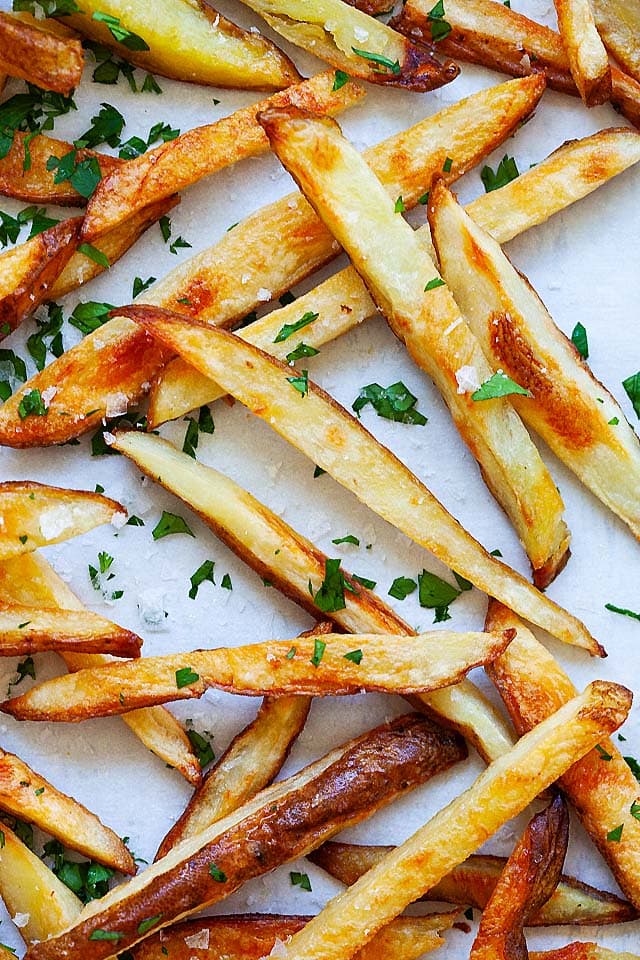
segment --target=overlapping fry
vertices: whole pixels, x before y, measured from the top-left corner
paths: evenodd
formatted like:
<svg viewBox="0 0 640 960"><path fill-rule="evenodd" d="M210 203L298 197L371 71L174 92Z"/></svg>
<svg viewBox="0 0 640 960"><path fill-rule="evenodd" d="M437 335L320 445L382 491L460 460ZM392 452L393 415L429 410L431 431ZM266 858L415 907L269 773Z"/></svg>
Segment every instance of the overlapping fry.
<svg viewBox="0 0 640 960"><path fill-rule="evenodd" d="M103 652L122 657L138 657L143 641L135 634L90 611L67 611L11 604L0 601L0 656L20 656L48 650L86 652Z"/></svg>
<svg viewBox="0 0 640 960"><path fill-rule="evenodd" d="M637 81L640 81L640 0L592 0L593 13L597 28L606 46L627 73Z"/></svg>
<svg viewBox="0 0 640 960"><path fill-rule="evenodd" d="M590 107L606 102L612 95L612 79L608 56L596 27L590 0L554 0L560 33L569 61L573 78L585 104Z"/></svg>
<svg viewBox="0 0 640 960"><path fill-rule="evenodd" d="M81 42L75 39L59 37L42 26L38 26L6 13L0 13L0 71L25 80L42 88L68 95L80 82L84 63Z"/></svg>
<svg viewBox="0 0 640 960"><path fill-rule="evenodd" d="M601 947L594 943L587 943L575 942L564 947L546 951L534 951L529 954L529 960L638 960L638 955L627 952L619 952Z"/></svg>

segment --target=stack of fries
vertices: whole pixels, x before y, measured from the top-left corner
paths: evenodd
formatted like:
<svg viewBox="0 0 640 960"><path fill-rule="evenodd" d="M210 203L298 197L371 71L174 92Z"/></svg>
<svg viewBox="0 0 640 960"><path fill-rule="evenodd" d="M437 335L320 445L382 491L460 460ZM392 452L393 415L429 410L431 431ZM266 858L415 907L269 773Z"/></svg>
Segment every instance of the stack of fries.
<svg viewBox="0 0 640 960"><path fill-rule="evenodd" d="M588 366L587 328L577 323L570 342L504 248L640 161L640 0L555 0L558 33L497 0L407 0L400 12L382 0L244 0L286 42L286 52L254 26L246 30L201 0L15 0L0 11L0 195L31 206L0 215L0 654L8 670L0 748L0 894L30 960L415 960L432 950L457 960L631 960L640 958L640 765L610 738L630 715L633 692L589 667L607 654L577 611L590 611L587 598L558 592L585 550L587 521L606 509L640 538L640 444L615 397ZM133 503L142 478L158 505L179 502L197 517L208 543L221 542L270 586L312 617L306 631L262 625L255 583L242 584L251 605L248 622L228 593L234 631L213 602L206 635L157 643L151 628L170 615L163 608L140 634L110 618L124 592L101 548L87 585L75 577L86 540L104 547L125 525L145 526L119 502ZM441 465L418 443L400 459L360 422L367 404L400 424L425 425L421 406L403 382L361 389L350 410L311 379L307 362L368 320L386 321L417 382L424 371L437 390L530 565L530 579L478 541L434 493L446 488ZM288 475L274 467L280 493L313 502L321 473L401 535L406 556L427 552L450 571L449 581L424 569L417 579L399 576L387 593L398 602L415 592L437 625L452 619L448 605L474 588L488 600L470 630L413 628L376 592L376 582L350 571L227 473L241 462L248 487L275 458L280 439L294 448ZM79 724L117 715L163 764L194 788L178 811L145 784L134 800L151 831L156 818L167 827L152 863L139 862L122 837L82 803L61 791L61 761L69 763L68 783L84 777ZM260 99L183 132L161 122L147 136L122 139L125 117L107 102L66 139L57 136L54 119L76 109L93 84L119 84L146 95L161 94L157 76L198 86L263 92ZM149 242L143 235L156 223L167 242L172 229L168 214L203 179L214 204L225 171L226 182L249 183L251 214L164 276L144 281L133 273ZM507 152L496 171L485 162L538 111L549 117L558 106L545 100L546 87L581 97L580 109L612 105L631 125L605 126L565 143L521 173ZM303 857L343 887L324 907L312 897L313 911L202 915L250 882ZM198 714L219 722L209 691L262 698L255 719L244 726L230 707L234 736L219 758L174 702L202 698ZM395 847L333 839L421 787L411 834ZM410 98L413 123L361 153L334 118L367 99L374 119ZM576 817L594 860L601 856L620 890L602 889L570 874L564 866ZM214 433L218 399L265 422L235 434L229 464L201 435ZM512 75L439 109L431 91L452 83L469 62ZM236 163L280 164L299 189L269 201ZM320 698L349 697L343 735L313 749ZM565 507L548 450L596 499L587 518ZM171 551L171 567L191 583L189 599L210 604L215 560L205 559L189 578L183 550ZM48 728L52 781L30 764L33 724L76 724ZM84 477L89 442L122 490L117 500ZM175 533L193 535L193 518L164 510L152 534L154 541ZM451 189L479 164L486 193L463 205ZM95 801L107 820L127 823L129 802ZM93 281L110 302L63 300ZM99 741L106 774L120 763L118 742ZM299 49L327 66L305 79L297 67ZM491 838L524 813L508 852ZM37 671L58 653L68 672L42 681ZM640 371L626 378L624 388L640 418ZM64 309L83 336L65 350ZM299 895L313 891L308 873L291 870ZM440 773L457 788L439 809ZM358 354L341 341L344 368L358 364ZM541 931L562 945L536 953ZM572 938L567 928L590 927L589 942ZM101 595L100 613L75 595ZM70 216L48 217L48 206L74 208ZM173 420L189 423L181 450ZM610 611L640 621L640 613L608 604ZM136 546L135 564L145 572L144 547ZM572 597L567 609L544 591ZM332 542L361 546L354 533ZM15 348L25 342L35 370ZM480 497L482 512L491 517L490 497ZM603 941L639 952L615 953Z"/></svg>

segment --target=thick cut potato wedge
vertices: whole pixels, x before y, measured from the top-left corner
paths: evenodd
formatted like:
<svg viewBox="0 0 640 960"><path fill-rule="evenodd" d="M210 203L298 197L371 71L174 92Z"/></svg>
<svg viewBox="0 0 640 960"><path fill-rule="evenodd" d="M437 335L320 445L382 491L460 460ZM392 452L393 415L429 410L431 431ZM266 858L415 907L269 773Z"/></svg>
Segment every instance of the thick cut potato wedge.
<svg viewBox="0 0 640 960"><path fill-rule="evenodd" d="M1 823L0 828L3 842L0 847L0 895L10 915L23 914L28 918L25 926L21 927L21 934L27 942L45 939L75 922L82 909L82 903L70 889L57 878L45 863L22 842L5 823Z"/></svg>
<svg viewBox="0 0 640 960"><path fill-rule="evenodd" d="M6 13L0 13L0 70L11 76L23 79L39 87L67 95L80 83L84 62L82 46L79 40L59 37L44 28L40 28Z"/></svg>
<svg viewBox="0 0 640 960"><path fill-rule="evenodd" d="M442 272L494 371L501 370L531 393L531 397L512 396L513 404L526 423L545 440L552 450L603 503L629 525L636 537L640 537L640 444L616 400L594 376L573 345L558 328L526 278L517 271L495 241L477 226L457 203L444 184L437 184L430 195L429 218Z"/></svg>
<svg viewBox="0 0 640 960"><path fill-rule="evenodd" d="M381 21L373 18L341 0L242 0L247 5L260 14L271 28L289 41L353 76L375 83L400 87L423 92L437 88L455 79L459 72L457 65L450 59L441 64L430 51L425 48L409 42Z"/></svg>
<svg viewBox="0 0 640 960"><path fill-rule="evenodd" d="M84 607L66 584L55 572L38 551L30 554L24 554L0 562L0 596L4 602L60 608L66 610L85 611ZM202 777L200 765L186 734L176 718L163 707L154 707L146 710L133 711L123 717L124 722L149 750L170 766L178 770L184 778L197 787ZM105 655L89 655L66 652L61 655L70 671L106 664L110 659Z"/></svg>
<svg viewBox="0 0 640 960"><path fill-rule="evenodd" d="M260 303L266 289L275 298L338 254L339 246L300 194L289 195L254 214L225 235L220 242L178 267L144 295L145 302L178 310L203 321L229 326L239 320ZM15 446L46 445L63 442L98 425L106 412L106 398L114 392L123 393L131 403L139 399L168 356L137 327L122 316L106 324L29 381L28 389L58 388L46 417L20 420L17 408L26 391L20 390L0 409L0 443ZM365 152L365 156L395 199L401 193L406 207L413 207L450 156L453 161L446 180L455 180L506 139L533 109L544 91L544 78L534 78L503 84L469 97ZM273 236L280 237L278 258L272 256Z"/></svg>
<svg viewBox="0 0 640 960"><path fill-rule="evenodd" d="M138 657L143 641L135 634L88 610L76 611L8 604L0 600L0 656L20 656L45 651L103 652L122 657Z"/></svg>
<svg viewBox="0 0 640 960"><path fill-rule="evenodd" d="M563 519L564 505L553 480L522 422L509 402L490 404L474 403L470 392L459 385L458 373L473 370L478 386L493 374L477 340L459 310L452 295L440 278L427 250L406 221L396 213L395 206L372 171L342 135L336 123L319 121L297 113L271 110L260 116L276 153L347 253L396 336L404 343L415 362L432 378L444 399L458 429L479 464L484 480L511 520L531 561L537 586L546 587L568 560L569 533Z"/></svg>
<svg viewBox="0 0 640 960"><path fill-rule="evenodd" d="M132 856L120 838L79 802L60 792L15 755L0 750L0 809L33 823L68 847L86 855L92 859L128 874L135 874L136 867Z"/></svg>
<svg viewBox="0 0 640 960"><path fill-rule="evenodd" d="M496 635L441 631L413 636L327 634L319 649L313 637L282 641L269 641L253 645L144 658L75 672L41 683L25 694L2 703L0 709L19 719L77 722L86 719L124 713L131 709L201 696L210 687L249 696L281 695L340 696L372 691L409 695L457 684L472 668L489 662L505 650L512 634Z"/></svg>
<svg viewBox="0 0 640 960"><path fill-rule="evenodd" d="M632 905L613 894L599 890L572 877L562 875L555 891L538 912L527 917L526 925L531 927L561 925L601 925L637 920L638 912ZM455 868L420 899L453 903L484 910L507 863L506 858L488 855L472 855L463 863ZM368 870L379 863L394 848L390 846L368 846L336 842L328 842L308 856L311 861L348 886L354 883Z"/></svg>
<svg viewBox="0 0 640 960"><path fill-rule="evenodd" d="M507 754L492 763L465 792L456 798L347 890L337 896L287 944L287 960L348 960L386 924L473 852L506 822L521 811L575 762L623 722L630 709L632 694L622 686L596 680L581 694L519 740ZM53 952L33 955L40 960L52 960L63 955Z"/></svg>
<svg viewBox="0 0 640 960"><path fill-rule="evenodd" d="M566 143L547 158L502 188L482 195L466 207L467 212L500 243L504 243L580 199L640 160L640 134L626 128L603 130L583 139ZM238 331L238 335L283 360L290 349L290 341L273 342L283 325L298 320L306 311L318 313L318 318L304 329L304 342L316 348L347 332L374 314L376 309L364 284L353 267L347 267L290 304L274 311ZM202 405L224 397L224 390L177 357L161 370L151 388L148 415L149 426L153 428L168 420L177 418ZM426 241L431 238L428 225L417 231Z"/></svg>
<svg viewBox="0 0 640 960"><path fill-rule="evenodd" d="M194 128L124 164L102 179L89 201L82 229L83 239L91 241L111 230L125 219L152 203L164 199L227 166L241 160L269 151L268 141L256 118L258 112L270 106L295 105L321 115L338 113L361 100L366 92L351 80L334 92L334 74L332 70L290 87L257 104L241 109L214 123Z"/></svg>
<svg viewBox="0 0 640 960"><path fill-rule="evenodd" d="M238 485L218 471L197 462L157 436L131 431L118 434L115 443L117 449L133 460L137 467L178 496L201 516L204 522L260 576L270 581L287 596L317 618L320 612L307 588L310 581L315 594L324 580L327 561L326 555ZM470 681L464 680L459 684L420 696L421 707L430 709L437 717L463 734L487 761L507 751L513 742L512 733L496 710ZM334 622L349 633L400 634L415 637L415 632L379 597L342 571L346 586L344 590L344 608L331 613Z"/></svg>
<svg viewBox="0 0 640 960"><path fill-rule="evenodd" d="M592 0L592 6L595 23L605 45L629 75L640 82L640 0Z"/></svg>
<svg viewBox="0 0 640 960"><path fill-rule="evenodd" d="M381 445L356 419L318 387L308 381L304 397L290 382L292 369L222 329L193 323L169 312L142 306L121 311L140 322L149 332L217 382L370 507L420 545L432 551L444 563L491 596L508 597L524 616L564 641L582 647L596 656L604 652L581 622L540 593L521 576L489 554L466 532L422 483L389 451ZM417 268L422 278L429 273L418 263Z"/></svg>
<svg viewBox="0 0 640 960"><path fill-rule="evenodd" d="M477 63L516 76L526 76L534 72L544 74L550 87L572 95L579 95L560 36L554 31L493 0L446 0L446 21L451 27L451 33L437 44L442 52L461 60ZM612 87L611 104L636 127L640 126L640 83L612 66L611 71ZM431 42L431 22L428 18L432 6L430 0L408 0L399 17L392 21L393 27L413 39Z"/></svg>
<svg viewBox="0 0 640 960"><path fill-rule="evenodd" d="M573 79L585 104L589 107L604 103L612 96L612 79L608 56L596 26L590 0L554 0L560 33L569 61Z"/></svg>
<svg viewBox="0 0 640 960"><path fill-rule="evenodd" d="M601 947L594 943L575 942L563 947L548 951L534 951L529 953L529 960L639 960L639 955L626 952L618 952Z"/></svg>
<svg viewBox="0 0 640 960"><path fill-rule="evenodd" d="M56 937L30 947L29 960L60 960L71 955L79 960L99 960L113 955L114 941L100 941L94 934L98 929L118 933L117 953L204 906L223 900L249 878L260 876L282 863L305 854L342 829L359 822L400 795L465 757L464 742L415 714L397 719L341 746L293 776L266 789L236 811L193 838L184 841L135 878L85 907L77 922ZM157 925L146 929L145 921L160 914Z"/></svg>
<svg viewBox="0 0 640 960"><path fill-rule="evenodd" d="M575 808L585 828L598 847L624 893L636 908L640 909L640 878L636 867L640 853L640 823L630 812L638 796L638 782L616 746L609 740L601 740L600 745L608 759L599 751L593 750L564 774L559 785ZM505 703L519 734L532 729L575 695L575 687L560 665L510 610L492 600L487 616L487 625L494 629L515 627L518 633L508 650L488 671ZM623 824L620 840L615 842L608 841L607 834Z"/></svg>
<svg viewBox="0 0 640 960"><path fill-rule="evenodd" d="M60 542L82 534L100 525L107 523L121 524L126 518L126 510L119 503L100 494L86 491L72 490L45 485L32 481L4 481L0 485L0 559L4 560L22 553L31 552L39 547Z"/></svg>
<svg viewBox="0 0 640 960"><path fill-rule="evenodd" d="M242 29L218 13L202 0L156 0L151 18L146 0L83 0L80 13L64 18L64 22L88 37L116 50L119 55L142 68L177 80L223 87L265 90L283 89L301 78L294 65L271 41L259 35ZM115 41L113 35L104 23L93 18L96 12L105 13L118 19L122 27L141 38L145 45L142 50L134 50Z"/></svg>

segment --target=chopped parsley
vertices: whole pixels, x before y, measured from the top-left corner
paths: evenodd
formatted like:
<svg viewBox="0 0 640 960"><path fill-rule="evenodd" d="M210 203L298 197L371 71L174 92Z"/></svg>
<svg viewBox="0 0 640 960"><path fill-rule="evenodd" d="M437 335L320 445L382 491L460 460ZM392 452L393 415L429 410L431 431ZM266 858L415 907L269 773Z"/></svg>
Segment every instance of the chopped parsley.
<svg viewBox="0 0 640 960"><path fill-rule="evenodd" d="M140 922L137 928L137 932L142 935L146 933L155 926L159 923L162 918L163 914L159 914L155 916L144 920Z"/></svg>
<svg viewBox="0 0 640 960"><path fill-rule="evenodd" d="M125 125L125 120L121 113L111 104L102 101L100 111L91 118L91 126L78 138L73 143L78 148L92 148L105 143L114 148L120 145L120 136Z"/></svg>
<svg viewBox="0 0 640 960"><path fill-rule="evenodd" d="M631 402L636 415L640 418L640 371L625 379L622 383L622 385Z"/></svg>
<svg viewBox="0 0 640 960"><path fill-rule="evenodd" d="M200 679L199 674L195 672L189 667L183 667L185 668L180 668L175 672L176 684L177 688L181 689L196 682Z"/></svg>
<svg viewBox="0 0 640 960"><path fill-rule="evenodd" d="M214 572L215 562L209 559L204 561L190 577L191 587L188 594L189 598L195 599L197 595L199 587L204 582L208 581L215 585Z"/></svg>
<svg viewBox="0 0 640 960"><path fill-rule="evenodd" d="M64 321L62 309L58 304L52 302L47 305L47 319L35 316L35 321L38 327L38 331L27 338L27 348L35 363L36 367L40 372L44 368L48 348L55 357L61 356L64 351L61 329ZM49 344L45 343L45 338L49 338Z"/></svg>
<svg viewBox="0 0 640 960"><path fill-rule="evenodd" d="M586 329L582 323L577 322L573 330L571 336L571 340L580 355L582 359L586 360L589 355L588 341Z"/></svg>
<svg viewBox="0 0 640 960"><path fill-rule="evenodd" d="M356 574L352 574L352 579L360 584L366 588L373 590L376 585L376 581L374 581Z"/></svg>
<svg viewBox="0 0 640 960"><path fill-rule="evenodd" d="M318 667L323 658L327 643L315 637L314 642L314 653L310 660L311 664L316 668Z"/></svg>
<svg viewBox="0 0 640 960"><path fill-rule="evenodd" d="M88 938L91 941L118 941L124 937L124 934L113 931L104 930L99 928L93 931L92 931Z"/></svg>
<svg viewBox="0 0 640 960"><path fill-rule="evenodd" d="M12 9L15 12L26 11L37 17L38 7L45 18L69 15L81 12L74 0L13 0Z"/></svg>
<svg viewBox="0 0 640 960"><path fill-rule="evenodd" d="M149 131L146 141L140 137L135 136L124 142L120 145L119 156L122 159L133 159L143 154L154 144L160 141L167 142L177 138L180 134L180 130L160 121L152 126Z"/></svg>
<svg viewBox="0 0 640 960"><path fill-rule="evenodd" d="M209 867L209 874L216 882L223 883L227 882L227 876L225 872L218 868L216 864L212 862Z"/></svg>
<svg viewBox="0 0 640 960"><path fill-rule="evenodd" d="M505 154L495 171L490 166L486 165L482 168L481 175L481 179L486 193L502 188L510 182L516 179L519 175L519 171L515 159Z"/></svg>
<svg viewBox="0 0 640 960"><path fill-rule="evenodd" d="M84 242L79 245L77 249L79 253L83 254L97 264L105 269L109 269L110 263L106 255L90 243Z"/></svg>
<svg viewBox="0 0 640 960"><path fill-rule="evenodd" d="M291 885L298 886L303 890L308 892L312 892L312 888L309 876L305 873L290 871L289 873Z"/></svg>
<svg viewBox="0 0 640 960"><path fill-rule="evenodd" d="M349 534L345 535L345 536L331 540L333 544L338 545L345 543L351 544L356 546L360 546L360 540L356 536Z"/></svg>
<svg viewBox="0 0 640 960"><path fill-rule="evenodd" d="M349 80L349 75L345 72L341 70L336 70L334 76L334 82L332 87L332 91L335 92L342 88Z"/></svg>
<svg viewBox="0 0 640 960"><path fill-rule="evenodd" d="M614 416L614 417L610 419L606 424L616 426L620 423L619 418Z"/></svg>
<svg viewBox="0 0 640 960"><path fill-rule="evenodd" d="M374 408L378 416L397 422L409 424L423 425L427 423L427 418L421 413L415 409L417 398L408 389L405 384L400 381L385 388L376 383L370 384L362 388L352 406L355 413L360 417L360 412L369 402Z"/></svg>
<svg viewBox="0 0 640 960"><path fill-rule="evenodd" d="M607 833L606 837L607 841L612 842L620 842L622 837L623 830L624 824L622 823Z"/></svg>
<svg viewBox="0 0 640 960"><path fill-rule="evenodd" d="M637 800L632 803L630 809L630 813L635 819L640 820L640 804Z"/></svg>
<svg viewBox="0 0 640 960"><path fill-rule="evenodd" d="M341 560L326 558L325 563L325 577L319 589L315 594L311 591L316 607L326 613L335 612L346 607L344 591L345 587L345 579L340 567Z"/></svg>
<svg viewBox="0 0 640 960"><path fill-rule="evenodd" d="M109 891L109 880L114 876L114 871L98 863L90 861L79 862L67 860L62 844L56 840L51 840L44 844L43 858L52 858L51 868L54 874L85 903L101 898Z"/></svg>
<svg viewBox="0 0 640 960"><path fill-rule="evenodd" d="M198 446L199 438L200 433L214 434L215 426L210 410L206 405L200 408L197 422L192 416L184 419L188 424L183 443L182 451L196 460L195 450Z"/></svg>
<svg viewBox="0 0 640 960"><path fill-rule="evenodd" d="M119 18L100 11L97 11L92 14L92 19L104 23L115 40L131 51L146 51L150 49L147 43L138 35L122 26Z"/></svg>
<svg viewBox="0 0 640 960"><path fill-rule="evenodd" d="M344 659L354 663L354 664L359 665L361 662L363 655L362 649L357 649L352 651L351 651L344 655Z"/></svg>
<svg viewBox="0 0 640 960"><path fill-rule="evenodd" d="M461 591L431 572L424 570L418 577L419 605L428 609L434 609L435 613L434 622L440 622L450 619L448 609L450 604L460 596Z"/></svg>
<svg viewBox="0 0 640 960"><path fill-rule="evenodd" d="M36 678L35 666L33 658L30 656L18 663L16 670L17 676L17 680L11 685L13 686L17 685L27 676L35 680Z"/></svg>
<svg viewBox="0 0 640 960"><path fill-rule="evenodd" d="M101 174L98 160L94 157L78 160L77 151L73 149L61 157L49 156L45 168L50 172L56 171L53 180L54 184L59 184L68 181L71 185L81 196L88 198L92 195L101 179Z"/></svg>
<svg viewBox="0 0 640 960"><path fill-rule="evenodd" d="M637 781L640 782L640 764L634 757L630 756L624 756L623 758L631 770Z"/></svg>
<svg viewBox="0 0 640 960"><path fill-rule="evenodd" d="M144 282L141 277L135 277L133 283L132 296L134 299L137 297L147 289L158 279L150 275Z"/></svg>
<svg viewBox="0 0 640 960"><path fill-rule="evenodd" d="M18 405L18 412L20 419L24 420L29 416L42 416L46 415L47 411L39 389L34 388L23 396Z"/></svg>
<svg viewBox="0 0 640 960"><path fill-rule="evenodd" d="M286 359L289 365L293 365L297 360L315 356L319 354L319 350L301 341L295 349L286 355Z"/></svg>
<svg viewBox="0 0 640 960"><path fill-rule="evenodd" d="M394 213L401 213L406 211L406 206L403 200L402 195L399 195L395 202L394 209Z"/></svg>
<svg viewBox="0 0 640 960"><path fill-rule="evenodd" d="M287 378L287 382L289 382L296 391L300 393L303 398L308 394L308 370L303 369L300 376Z"/></svg>
<svg viewBox="0 0 640 960"><path fill-rule="evenodd" d="M445 282L440 277L436 277L427 282L424 288L424 291L427 292L437 288L445 285Z"/></svg>
<svg viewBox="0 0 640 960"><path fill-rule="evenodd" d="M209 740L196 731L192 729L187 731L187 735L195 754L201 767L204 768L215 759L213 748Z"/></svg>
<svg viewBox="0 0 640 960"><path fill-rule="evenodd" d="M438 42L444 39L450 34L452 29L450 24L444 19L445 15L444 3L443 0L438 0L434 7L427 13L427 19L430 24L432 42Z"/></svg>
<svg viewBox="0 0 640 960"><path fill-rule="evenodd" d="M182 517L167 511L163 511L161 517L152 532L152 536L154 540L159 540L169 535L183 533L195 538L195 535Z"/></svg>
<svg viewBox="0 0 640 960"><path fill-rule="evenodd" d="M609 762L612 760L612 755L605 750L600 744L596 744L594 749L597 751L602 761Z"/></svg>
<svg viewBox="0 0 640 960"><path fill-rule="evenodd" d="M516 394L528 397L532 396L531 392L527 389L521 386L501 371L499 370L488 379L472 394L471 399L476 402L503 397Z"/></svg>
<svg viewBox="0 0 640 960"><path fill-rule="evenodd" d="M633 619L640 620L640 613L638 613L628 609L618 607L610 603L606 603L605 608L610 611Z"/></svg>
<svg viewBox="0 0 640 960"><path fill-rule="evenodd" d="M98 567L89 564L88 569L90 580L94 589L102 592L103 597L107 600L118 600L124 595L124 590L116 590L110 593L105 590L105 584L114 579L115 575L111 570L115 558L103 551L98 554Z"/></svg>
<svg viewBox="0 0 640 960"><path fill-rule="evenodd" d="M226 589L231 591L233 588L231 579L228 573L225 573L220 584L221 588Z"/></svg>
<svg viewBox="0 0 640 960"><path fill-rule="evenodd" d="M284 324L276 336L273 342L276 343L285 341L294 333L308 325L317 319L320 314L308 311L301 316L299 320L289 324Z"/></svg>
<svg viewBox="0 0 640 960"><path fill-rule="evenodd" d="M105 323L109 318L109 314L115 307L108 303L92 301L77 304L69 320L70 325L80 330L83 336L93 332Z"/></svg>
<svg viewBox="0 0 640 960"><path fill-rule="evenodd" d="M353 47L352 45L352 51L358 56L373 63L385 68L385 70L379 70L374 67L374 72L379 73L384 73L386 69L392 74L396 76L400 76L401 70L400 65L398 60L394 61L380 54Z"/></svg>
<svg viewBox="0 0 640 960"><path fill-rule="evenodd" d="M16 131L35 133L53 129L55 118L77 108L72 96L66 97L61 94L44 90L32 84L27 83L27 93L17 94L0 104L0 159L6 157L12 147ZM27 158L25 153L25 163Z"/></svg>
<svg viewBox="0 0 640 960"><path fill-rule="evenodd" d="M414 592L417 587L417 582L410 578L401 576L396 578L395 578L388 592L388 594L396 599L403 600L412 593Z"/></svg>

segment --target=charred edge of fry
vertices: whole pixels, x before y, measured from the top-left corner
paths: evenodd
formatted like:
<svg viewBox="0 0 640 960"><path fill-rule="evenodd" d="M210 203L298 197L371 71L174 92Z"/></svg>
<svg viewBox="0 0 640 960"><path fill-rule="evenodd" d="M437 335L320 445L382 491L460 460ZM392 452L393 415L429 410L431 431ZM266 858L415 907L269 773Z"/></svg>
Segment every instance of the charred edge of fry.
<svg viewBox="0 0 640 960"><path fill-rule="evenodd" d="M25 21L6 13L0 13L0 69L15 77L21 78L42 88L67 95L80 83L84 64L82 47L79 40L59 37L43 28L38 28Z"/></svg>

